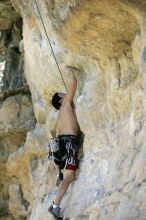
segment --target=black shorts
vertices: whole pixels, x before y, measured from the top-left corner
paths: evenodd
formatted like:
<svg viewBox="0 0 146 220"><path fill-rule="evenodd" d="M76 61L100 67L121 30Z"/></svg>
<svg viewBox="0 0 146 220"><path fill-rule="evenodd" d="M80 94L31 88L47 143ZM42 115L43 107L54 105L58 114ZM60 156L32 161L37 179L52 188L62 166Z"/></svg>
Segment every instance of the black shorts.
<svg viewBox="0 0 146 220"><path fill-rule="evenodd" d="M77 136L73 135L61 135L57 136L59 137L59 146L62 151L62 155L65 151L67 151L69 156L65 159L66 160L60 161L54 160L55 163L60 166L61 169L63 169L63 168L67 170L76 170L78 168L78 164L77 153L79 147L78 138Z"/></svg>

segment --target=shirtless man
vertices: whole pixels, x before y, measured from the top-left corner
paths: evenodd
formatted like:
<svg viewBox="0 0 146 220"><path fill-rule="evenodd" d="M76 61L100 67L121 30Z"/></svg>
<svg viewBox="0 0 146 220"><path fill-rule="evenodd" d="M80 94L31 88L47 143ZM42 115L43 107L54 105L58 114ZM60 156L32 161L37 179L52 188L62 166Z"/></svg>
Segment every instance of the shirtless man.
<svg viewBox="0 0 146 220"><path fill-rule="evenodd" d="M58 187L57 193L52 206L48 209L49 212L55 216L53 217L59 217L60 215L60 203L66 191L71 183L75 178L75 174L77 167L77 160L76 156L78 147L78 137L80 130L76 115L75 109L74 107L73 100L77 86L77 80L74 74L74 68L70 67L68 67L68 73L71 77L70 83L67 94L59 93L55 93L55 94L52 99L52 104L59 112L57 122L56 135L59 139L59 144L61 148L65 147L68 151L69 152L71 152L70 156L66 158L65 162L62 168L60 169L64 168L65 172L64 173L65 177L62 181ZM53 160L58 164L57 161Z"/></svg>

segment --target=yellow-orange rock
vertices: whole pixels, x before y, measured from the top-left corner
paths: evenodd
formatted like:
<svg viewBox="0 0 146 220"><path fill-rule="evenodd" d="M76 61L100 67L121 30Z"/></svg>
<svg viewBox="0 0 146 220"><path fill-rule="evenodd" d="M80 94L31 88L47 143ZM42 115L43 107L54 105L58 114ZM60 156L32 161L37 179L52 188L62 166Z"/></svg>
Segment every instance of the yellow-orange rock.
<svg viewBox="0 0 146 220"><path fill-rule="evenodd" d="M97 1L93 0L58 0L50 1L41 0L37 1L52 46L66 84L68 86L68 76L64 69L65 65L72 65L78 68L79 72L75 73L78 80L78 87L75 98L77 116L82 130L85 135L83 149L83 154L80 160L79 170L76 181L71 185L64 197L61 204L63 215L71 220L79 220L83 219L96 220L142 220L146 219L146 210L145 206L146 200L146 153L145 149L146 131L145 93L146 89L146 25L145 0L136 1L110 0ZM55 185L56 172L53 162L47 161L48 140L55 132L56 112L51 108L50 101L53 93L57 91L65 91L64 85L54 60L50 46L44 31L35 1L13 0L14 6L23 18L23 34L25 65L25 74L31 90L35 116L37 121L36 128L28 133L25 144L8 157L7 168L9 175L15 177L10 189L10 209L15 219L19 219L18 216L26 215L28 220L48 220L52 219L47 210L53 199L56 190ZM16 111L4 121L6 132L11 124L11 117L16 117ZM22 198L13 193L19 189L21 184L23 195L23 202L21 208L18 203ZM15 195L17 199L16 204L11 204ZM15 213L18 208L20 215ZM23 210L26 202L27 209Z"/></svg>

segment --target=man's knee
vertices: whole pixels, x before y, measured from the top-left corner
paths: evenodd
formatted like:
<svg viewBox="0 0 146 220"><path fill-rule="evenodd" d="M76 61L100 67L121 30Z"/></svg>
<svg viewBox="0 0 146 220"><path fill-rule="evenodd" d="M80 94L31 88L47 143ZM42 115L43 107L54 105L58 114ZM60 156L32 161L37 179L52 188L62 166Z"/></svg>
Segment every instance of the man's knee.
<svg viewBox="0 0 146 220"><path fill-rule="evenodd" d="M73 182L75 178L75 171L70 170L72 171L70 171L68 170L64 180L65 180L69 183Z"/></svg>

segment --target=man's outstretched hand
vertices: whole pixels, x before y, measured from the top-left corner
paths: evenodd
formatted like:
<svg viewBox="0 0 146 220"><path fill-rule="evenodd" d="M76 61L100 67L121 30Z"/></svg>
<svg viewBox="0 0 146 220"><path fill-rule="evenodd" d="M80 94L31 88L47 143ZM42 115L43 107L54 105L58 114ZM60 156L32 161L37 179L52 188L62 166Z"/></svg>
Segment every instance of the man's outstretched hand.
<svg viewBox="0 0 146 220"><path fill-rule="evenodd" d="M79 72L79 69L75 67L68 65L66 67L65 65L65 70L69 72L74 72L72 73L76 72Z"/></svg>
<svg viewBox="0 0 146 220"><path fill-rule="evenodd" d="M67 65L65 68L66 72L70 75L71 75L71 76L72 79L70 80L77 81L76 77L74 73L77 72L79 72L79 69L75 67Z"/></svg>

